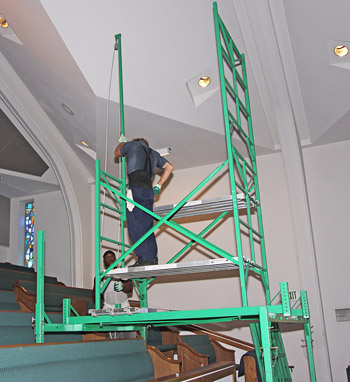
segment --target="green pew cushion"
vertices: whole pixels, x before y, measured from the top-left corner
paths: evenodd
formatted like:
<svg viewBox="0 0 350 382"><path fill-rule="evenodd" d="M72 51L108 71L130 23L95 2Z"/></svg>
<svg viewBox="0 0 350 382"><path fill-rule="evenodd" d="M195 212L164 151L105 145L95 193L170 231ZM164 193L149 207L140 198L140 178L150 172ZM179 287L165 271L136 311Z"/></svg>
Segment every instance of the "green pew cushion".
<svg viewBox="0 0 350 382"><path fill-rule="evenodd" d="M57 382L77 381L92 382L116 381L125 382L143 382L154 378L154 372L152 360L146 349L143 339L135 340L100 341L88 343L77 343L9 348L0 348L0 374L3 380L10 382L31 381L42 382L50 380Z"/></svg>

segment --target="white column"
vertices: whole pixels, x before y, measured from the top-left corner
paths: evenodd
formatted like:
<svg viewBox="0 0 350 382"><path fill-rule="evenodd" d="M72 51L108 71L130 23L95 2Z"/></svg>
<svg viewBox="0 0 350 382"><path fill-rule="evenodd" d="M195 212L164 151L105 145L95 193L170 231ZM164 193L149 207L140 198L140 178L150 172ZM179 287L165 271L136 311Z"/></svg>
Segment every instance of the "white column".
<svg viewBox="0 0 350 382"><path fill-rule="evenodd" d="M283 5L283 2L266 0L253 1L248 3L242 0L234 1L234 5L239 19L242 32L248 51L246 56L249 56L249 48L257 52L258 62L252 62L253 72L264 74L264 79L256 78L256 82L263 81L267 89L273 114L273 120L277 133L281 151L288 191L294 229L294 234L297 252L296 256L301 288L308 291L311 321L313 327L314 351L317 376L323 380L332 381L332 377L324 316L312 227L305 178L303 161L296 123L302 129L304 136L307 128L301 97L288 31ZM254 65L260 65L259 70L255 71ZM287 86L294 82L293 89ZM245 34L248 36L249 41L244 38ZM254 121L256 125L259 121Z"/></svg>

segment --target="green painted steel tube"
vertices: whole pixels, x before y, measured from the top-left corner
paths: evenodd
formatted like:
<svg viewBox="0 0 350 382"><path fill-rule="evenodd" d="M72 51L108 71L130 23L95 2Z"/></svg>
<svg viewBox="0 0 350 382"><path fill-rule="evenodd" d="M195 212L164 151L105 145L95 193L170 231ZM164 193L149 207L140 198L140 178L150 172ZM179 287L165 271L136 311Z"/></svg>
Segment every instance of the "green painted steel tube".
<svg viewBox="0 0 350 382"><path fill-rule="evenodd" d="M197 310L175 311L144 313L139 313L131 315L105 316L84 316L76 317L67 315L67 319L64 325L60 324L45 324L45 331L81 331L82 325L94 325L98 326L113 325L134 325L157 324L160 326L173 325L183 325L187 323L191 323L226 322L236 320L259 320L260 305L253 307L224 308L218 309L205 309ZM268 307L268 313L283 317L283 310L281 305ZM300 320L290 320L290 322L303 324L306 322L302 318L300 310L296 310L291 313L295 317L299 315Z"/></svg>
<svg viewBox="0 0 350 382"><path fill-rule="evenodd" d="M262 344L264 359L265 374L266 378L266 382L273 382L272 357L271 359L271 340L269 330L268 311L266 307L262 306L259 310L260 327Z"/></svg>
<svg viewBox="0 0 350 382"><path fill-rule="evenodd" d="M122 245L126 247L130 247L131 246L126 244L121 241L117 241L103 236L101 236L101 240L104 240L115 244Z"/></svg>
<svg viewBox="0 0 350 382"><path fill-rule="evenodd" d="M118 51L118 56L119 76L119 88L120 118L120 126L121 134L125 135L124 124L124 106L123 89L123 85L122 64L122 49L121 34L116 34L115 37L117 43Z"/></svg>
<svg viewBox="0 0 350 382"><path fill-rule="evenodd" d="M266 382L263 363L261 348L261 338L260 325L261 324L253 322L255 323L250 323L250 328L253 342L256 354L257 364L258 369L259 367L261 377L263 382Z"/></svg>
<svg viewBox="0 0 350 382"><path fill-rule="evenodd" d="M95 165L95 308L99 310L101 306L100 289L100 283L101 279L100 274L100 261L101 263L100 256L101 231L100 222L100 160L96 160Z"/></svg>
<svg viewBox="0 0 350 382"><path fill-rule="evenodd" d="M100 170L100 173L106 181L108 183L109 183L106 178L109 178L115 181L120 184L122 184L122 180L117 178L106 172L102 170Z"/></svg>
<svg viewBox="0 0 350 382"><path fill-rule="evenodd" d="M118 213L119 213L123 212L119 209L117 209L104 203L100 203L101 206L108 209Z"/></svg>
<svg viewBox="0 0 350 382"><path fill-rule="evenodd" d="M214 226L224 217L228 214L229 211L226 211L222 213L205 228L196 236L199 238L201 237L206 233ZM181 255L195 243L195 240L191 240L191 242L190 242L174 256L166 263L172 263L178 259Z"/></svg>
<svg viewBox="0 0 350 382"><path fill-rule="evenodd" d="M117 34L115 37L117 41L118 45L118 56L119 78L119 93L120 115L120 133L125 135L124 112L123 82L122 59L122 49L121 34ZM121 255L124 256L125 252L125 233L126 211L126 204L125 200L121 200L121 205L122 212L120 222L121 243L123 243L121 246ZM122 176L121 191L124 196L126 196L126 164L125 157L121 157L122 165Z"/></svg>
<svg viewBox="0 0 350 382"><path fill-rule="evenodd" d="M247 208L247 214L248 224L251 228L252 226L252 221L250 208L249 204L248 189L247 175L247 171L245 163L243 163L243 168L244 176L245 182L244 180L245 192L245 196ZM254 262L256 261L255 253L254 240L252 230L249 229L249 236L251 252L251 257Z"/></svg>
<svg viewBox="0 0 350 382"><path fill-rule="evenodd" d="M224 70L221 49L220 30L219 21L220 17L219 16L216 2L214 2L214 15L216 38L219 66L222 100L224 112L225 131L226 137L226 143L228 155L229 168L231 189L235 231L236 243L239 261L239 268L242 300L243 306L248 306L247 293L245 280L243 255L242 248L240 228L238 207L235 186L235 178L233 156L228 112L226 91Z"/></svg>
<svg viewBox="0 0 350 382"><path fill-rule="evenodd" d="M312 343L311 328L309 320L305 325L304 323L304 329L305 339L307 347L308 359L310 377L310 381L312 382L316 382L316 375L314 361Z"/></svg>
<svg viewBox="0 0 350 382"><path fill-rule="evenodd" d="M37 238L37 293L35 309L35 335L36 343L44 343L44 289L44 276L45 272L44 249L45 242L44 235L44 231L38 231Z"/></svg>

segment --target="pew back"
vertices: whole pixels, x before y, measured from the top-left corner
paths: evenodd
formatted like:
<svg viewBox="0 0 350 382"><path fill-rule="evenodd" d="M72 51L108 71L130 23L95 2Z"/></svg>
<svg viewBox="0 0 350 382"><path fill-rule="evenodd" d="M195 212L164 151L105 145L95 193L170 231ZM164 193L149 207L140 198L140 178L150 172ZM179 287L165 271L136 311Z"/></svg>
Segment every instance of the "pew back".
<svg viewBox="0 0 350 382"><path fill-rule="evenodd" d="M63 344L5 347L0 347L0 378L9 382L31 381L44 382L51 380L57 382L76 381L93 382L115 381L132 382L143 382L154 378L154 370L152 360L145 347L144 341L140 339L132 340L121 340Z"/></svg>

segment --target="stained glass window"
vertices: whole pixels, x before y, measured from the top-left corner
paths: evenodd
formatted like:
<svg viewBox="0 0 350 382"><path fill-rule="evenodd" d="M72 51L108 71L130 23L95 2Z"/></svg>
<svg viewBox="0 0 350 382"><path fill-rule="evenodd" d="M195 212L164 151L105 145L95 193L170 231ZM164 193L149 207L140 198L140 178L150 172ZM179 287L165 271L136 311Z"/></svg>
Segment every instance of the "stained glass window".
<svg viewBox="0 0 350 382"><path fill-rule="evenodd" d="M34 202L29 202L25 204L25 246L24 252L25 250L25 266L29 268L32 268L34 264L33 261L34 261L33 257L34 245L34 210L35 212L34 206Z"/></svg>

